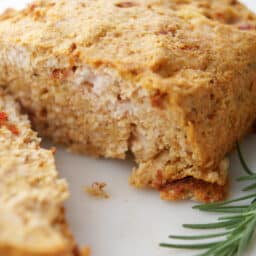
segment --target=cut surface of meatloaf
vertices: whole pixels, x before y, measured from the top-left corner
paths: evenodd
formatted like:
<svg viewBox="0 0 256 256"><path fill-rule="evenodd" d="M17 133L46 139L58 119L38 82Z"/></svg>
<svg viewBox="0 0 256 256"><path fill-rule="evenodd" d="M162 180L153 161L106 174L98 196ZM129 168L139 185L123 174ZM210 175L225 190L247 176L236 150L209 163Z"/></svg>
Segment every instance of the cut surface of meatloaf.
<svg viewBox="0 0 256 256"><path fill-rule="evenodd" d="M55 141L68 145L72 150L112 158L124 158L128 150L132 152L138 165L131 174L130 183L138 187L151 187L160 190L163 198L173 200L190 198L203 201L216 201L224 198L227 191L227 179L228 161L225 156L233 147L236 141L248 132L255 117L256 105L256 34L253 26L256 20L254 15L236 1L223 1L219 0L205 1L136 0L130 1L107 0L66 0L52 1L48 0L35 2L22 11L8 11L1 16L0 28L0 83L12 92L30 114L35 126L41 134L52 137ZM220 14L216 13L216 6L220 10Z"/></svg>
<svg viewBox="0 0 256 256"><path fill-rule="evenodd" d="M0 90L0 255L7 256L75 256L79 255L75 251L75 243L68 229L65 218L63 203L68 195L68 189L65 181L57 177L57 173L55 167L53 152L40 148L40 141L35 132L31 130L30 124L26 116L21 114L19 106L15 103L13 99Z"/></svg>

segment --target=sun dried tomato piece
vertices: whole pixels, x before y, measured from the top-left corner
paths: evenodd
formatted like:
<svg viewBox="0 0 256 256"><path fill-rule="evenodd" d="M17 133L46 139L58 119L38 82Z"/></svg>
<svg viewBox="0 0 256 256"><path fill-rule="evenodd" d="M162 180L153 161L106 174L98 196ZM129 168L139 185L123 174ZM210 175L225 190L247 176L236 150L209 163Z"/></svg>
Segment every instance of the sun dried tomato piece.
<svg viewBox="0 0 256 256"><path fill-rule="evenodd" d="M166 100L167 95L166 93L162 93L159 91L157 91L155 95L151 96L151 104L153 107L162 108L163 108L165 100Z"/></svg>
<svg viewBox="0 0 256 256"><path fill-rule="evenodd" d="M8 124L7 127L14 135L19 135L20 133L20 132L17 126L12 124Z"/></svg>
<svg viewBox="0 0 256 256"><path fill-rule="evenodd" d="M4 125L8 120L8 116L7 113L3 112L0 112L0 125Z"/></svg>
<svg viewBox="0 0 256 256"><path fill-rule="evenodd" d="M163 174L161 170L157 170L156 176L154 182L153 180L152 186L157 189L161 189L164 184L165 184Z"/></svg>

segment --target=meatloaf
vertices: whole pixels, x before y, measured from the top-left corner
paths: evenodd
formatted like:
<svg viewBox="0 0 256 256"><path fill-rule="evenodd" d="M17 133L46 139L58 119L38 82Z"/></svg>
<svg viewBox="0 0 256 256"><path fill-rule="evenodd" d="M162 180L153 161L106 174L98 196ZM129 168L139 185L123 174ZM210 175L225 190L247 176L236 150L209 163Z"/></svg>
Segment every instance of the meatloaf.
<svg viewBox="0 0 256 256"><path fill-rule="evenodd" d="M233 147L235 143L249 131L256 114L256 19L254 14L236 0L137 0L126 1L118 0L47 0L34 2L22 11L9 10L2 15L0 23L0 84L15 95L25 109L30 115L34 125L41 135L52 137L56 142L68 145L71 150L109 158L125 158L128 151L133 153L137 165L132 172L130 183L137 187L151 187L160 191L162 198L172 200L189 198L202 201L216 201L224 199L227 193L229 164L226 155Z"/></svg>
<svg viewBox="0 0 256 256"><path fill-rule="evenodd" d="M75 244L67 226L64 214L63 202L68 197L68 189L65 181L58 178L56 170L52 151L40 148L40 140L35 133L31 130L29 121L25 115L21 114L19 107L10 96L6 95L4 91L0 90L0 255L5 256L77 256Z"/></svg>

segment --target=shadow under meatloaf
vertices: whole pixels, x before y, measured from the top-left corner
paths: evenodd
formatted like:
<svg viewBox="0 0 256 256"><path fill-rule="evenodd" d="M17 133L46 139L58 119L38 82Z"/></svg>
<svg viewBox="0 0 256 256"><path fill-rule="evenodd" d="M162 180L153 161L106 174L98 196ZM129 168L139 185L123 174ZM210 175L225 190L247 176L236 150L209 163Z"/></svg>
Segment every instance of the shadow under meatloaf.
<svg viewBox="0 0 256 256"><path fill-rule="evenodd" d="M61 0L37 2L20 12L11 11L3 15L0 25L0 69L0 80L17 98L31 115L34 124L41 134L52 137L55 141L68 145L72 150L112 158L124 158L129 149L134 155L138 166L131 175L130 183L138 187L152 187L161 191L162 198L171 200L191 198L202 201L217 201L225 198L228 184L227 172L229 164L225 156L239 139L249 131L256 114L256 34L252 26L255 22L255 16L240 4L229 1L173 1L172 6L169 1L139 1L123 2L98 0L94 1ZM204 4L223 6L224 18L228 9L241 16L231 25L225 25L226 18L220 21L214 16L212 7ZM248 24L245 29L241 24Z"/></svg>

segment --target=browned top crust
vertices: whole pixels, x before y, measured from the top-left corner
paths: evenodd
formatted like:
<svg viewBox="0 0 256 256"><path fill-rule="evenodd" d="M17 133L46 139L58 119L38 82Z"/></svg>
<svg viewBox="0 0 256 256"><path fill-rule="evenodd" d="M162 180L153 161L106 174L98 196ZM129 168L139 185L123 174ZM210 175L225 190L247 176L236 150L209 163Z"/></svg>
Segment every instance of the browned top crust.
<svg viewBox="0 0 256 256"><path fill-rule="evenodd" d="M35 2L22 12L14 12L10 11L1 18L5 20L1 25L0 32L8 28L8 32L2 40L17 42L22 45L33 47L35 56L40 52L46 54L41 58L47 58L50 54L55 56L62 64L63 68L68 68L86 63L95 66L105 65L113 67L131 79L140 82L143 86L158 88L164 91L186 90L200 86L210 86L214 79L230 69L237 71L244 70L250 63L255 62L256 50L256 37L253 28L256 24L256 16L235 0L213 0L209 1L201 0L167 0L134 0L130 1L110 0L79 1L75 0L48 0ZM239 50L241 58L236 57Z"/></svg>
<svg viewBox="0 0 256 256"><path fill-rule="evenodd" d="M250 11L242 4L237 0L173 0L169 2L173 9L180 9L185 7L183 6L190 5L199 8L201 13L208 18L219 22L225 24L234 26L242 30L249 30L256 29L255 24L255 15Z"/></svg>

